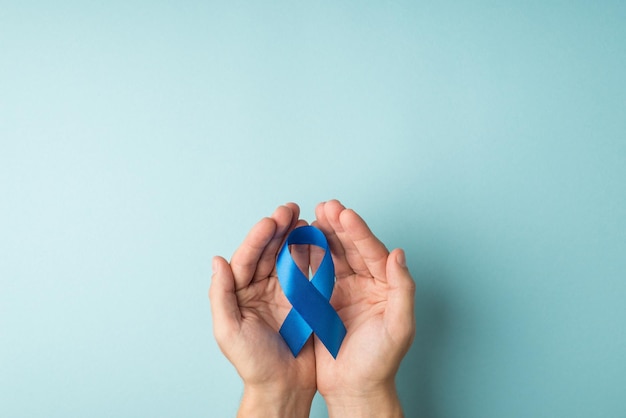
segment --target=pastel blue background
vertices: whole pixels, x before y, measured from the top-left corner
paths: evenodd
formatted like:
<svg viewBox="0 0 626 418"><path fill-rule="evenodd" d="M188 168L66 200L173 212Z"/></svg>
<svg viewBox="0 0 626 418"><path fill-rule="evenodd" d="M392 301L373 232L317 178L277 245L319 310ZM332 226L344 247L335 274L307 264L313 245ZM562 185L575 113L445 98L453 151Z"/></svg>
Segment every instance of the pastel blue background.
<svg viewBox="0 0 626 418"><path fill-rule="evenodd" d="M389 247L405 247L416 282L417 337L397 379L407 417L624 417L626 409L626 2L545 1L521 2L320 2L35 2L3 2L0 8L0 417L233 417L243 385L213 341L208 296L211 255L230 255L252 225L284 201L297 201L310 221L316 202L336 197L360 212ZM322 399L316 397L311 417L327 416Z"/></svg>

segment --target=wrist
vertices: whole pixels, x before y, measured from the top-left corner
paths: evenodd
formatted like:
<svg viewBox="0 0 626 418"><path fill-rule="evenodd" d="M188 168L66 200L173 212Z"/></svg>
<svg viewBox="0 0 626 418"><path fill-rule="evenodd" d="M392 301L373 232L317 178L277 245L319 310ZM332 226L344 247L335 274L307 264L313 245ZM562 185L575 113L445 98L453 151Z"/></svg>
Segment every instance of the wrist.
<svg viewBox="0 0 626 418"><path fill-rule="evenodd" d="M309 417L310 410L313 398L315 394L315 389L296 389L288 387L279 387L255 386L245 385L244 391L237 418L252 418L257 417L262 418L305 417Z"/></svg>
<svg viewBox="0 0 626 418"><path fill-rule="evenodd" d="M356 390L342 390L341 393L323 394L326 403L330 418L346 417L353 418L378 417L381 418L399 418L403 417L403 413L394 382L365 390L358 389Z"/></svg>

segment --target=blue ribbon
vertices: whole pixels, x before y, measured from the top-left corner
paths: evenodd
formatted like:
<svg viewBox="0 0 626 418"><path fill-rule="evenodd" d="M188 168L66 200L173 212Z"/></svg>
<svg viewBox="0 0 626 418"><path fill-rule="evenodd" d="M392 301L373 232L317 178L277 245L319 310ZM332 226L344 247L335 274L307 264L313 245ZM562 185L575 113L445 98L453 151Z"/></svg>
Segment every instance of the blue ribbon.
<svg viewBox="0 0 626 418"><path fill-rule="evenodd" d="M334 266L326 238L320 230L312 226L304 226L292 230L278 255L276 264L278 279L285 295L291 304L292 308L282 325L279 332L295 357L300 351L313 331L335 359L346 333L346 329L337 313L329 302L335 283ZM297 266L290 254L289 245L310 244L323 248L325 253L320 266L310 281Z"/></svg>

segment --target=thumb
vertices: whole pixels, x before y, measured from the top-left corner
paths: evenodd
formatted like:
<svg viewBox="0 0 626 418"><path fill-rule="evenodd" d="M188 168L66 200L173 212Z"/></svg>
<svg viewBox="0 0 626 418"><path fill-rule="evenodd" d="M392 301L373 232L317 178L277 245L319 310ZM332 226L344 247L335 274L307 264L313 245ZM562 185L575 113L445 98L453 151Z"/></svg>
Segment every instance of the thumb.
<svg viewBox="0 0 626 418"><path fill-rule="evenodd" d="M228 337L240 328L241 316L235 292L235 285L234 278L231 267L225 259L219 256L213 257L213 273L209 293L213 324L213 330L215 338L220 346L231 338Z"/></svg>
<svg viewBox="0 0 626 418"><path fill-rule="evenodd" d="M401 249L394 249L387 258L386 269L387 280L389 287L388 302L385 317L385 323L389 333L393 337L395 341L401 341L410 344L414 336L415 330L414 303L415 287L415 283L406 265L405 252Z"/></svg>

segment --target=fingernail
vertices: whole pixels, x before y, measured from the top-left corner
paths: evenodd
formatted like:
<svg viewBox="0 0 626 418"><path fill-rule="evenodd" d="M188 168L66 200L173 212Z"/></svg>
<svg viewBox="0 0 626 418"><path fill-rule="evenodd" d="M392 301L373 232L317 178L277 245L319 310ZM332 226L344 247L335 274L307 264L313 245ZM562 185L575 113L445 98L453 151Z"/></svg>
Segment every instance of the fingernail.
<svg viewBox="0 0 626 418"><path fill-rule="evenodd" d="M406 268L406 258L405 254L403 250L400 250L397 255L396 259L398 264L403 267Z"/></svg>

